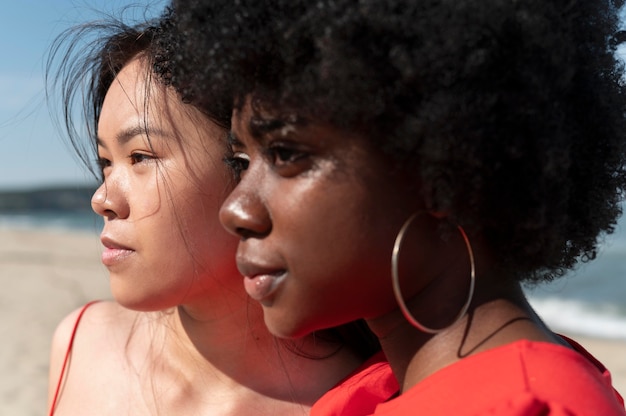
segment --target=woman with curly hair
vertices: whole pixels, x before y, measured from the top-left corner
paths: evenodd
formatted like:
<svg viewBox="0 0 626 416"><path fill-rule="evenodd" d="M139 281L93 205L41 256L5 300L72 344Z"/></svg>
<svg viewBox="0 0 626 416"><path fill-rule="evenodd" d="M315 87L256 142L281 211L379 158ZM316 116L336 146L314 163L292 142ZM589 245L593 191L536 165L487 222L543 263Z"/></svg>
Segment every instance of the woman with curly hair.
<svg viewBox="0 0 626 416"><path fill-rule="evenodd" d="M161 20L135 25L109 20L77 27L58 39L49 61L51 89L60 87L64 119L74 145L89 166L97 159L96 172L101 182L92 199L93 210L104 218L102 263L108 268L114 301L91 303L67 316L59 326L53 340L50 369L49 412L56 415L176 415L199 414L238 415L305 415L320 396L358 367L379 348L376 339L356 323L317 333L297 342L278 340L265 329L260 306L250 301L240 285L234 257L237 242L219 223L218 210L236 180L222 159L228 154L226 139L231 113L204 112L185 102L168 81L176 42L167 16ZM391 384L396 383L384 363L379 360L364 367L381 373ZM86 123L88 134L83 137L75 127ZM86 117L75 122L78 113Z"/></svg>
<svg viewBox="0 0 626 416"><path fill-rule="evenodd" d="M613 231L626 187L626 95L623 65L614 56L620 1L600 0L406 0L236 1L175 0L180 29L186 39L173 80L206 110L217 97L229 97L234 107L230 139L234 154L231 162L242 178L221 208L221 222L239 238L237 261L248 294L263 306L266 325L275 335L292 338L363 317L380 341L400 386L398 395L377 406L375 415L467 415L490 414L533 415L625 415L623 400L612 387L608 370L574 341L551 331L527 302L521 287L524 282L539 283L561 277L566 271L595 257L600 237ZM349 393L339 385L314 405L312 414L333 414L327 406Z"/></svg>

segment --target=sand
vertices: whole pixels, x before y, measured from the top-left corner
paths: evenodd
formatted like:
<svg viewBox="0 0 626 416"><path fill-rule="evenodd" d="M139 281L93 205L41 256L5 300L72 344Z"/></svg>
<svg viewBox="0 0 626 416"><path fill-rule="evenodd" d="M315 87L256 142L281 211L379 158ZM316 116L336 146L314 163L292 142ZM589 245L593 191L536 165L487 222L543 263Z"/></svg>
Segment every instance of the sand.
<svg viewBox="0 0 626 416"><path fill-rule="evenodd" d="M2 289L0 293L0 375L0 415L34 416L46 414L48 360L51 336L57 324L67 313L93 299L110 298L106 269L100 263L100 244L96 233L73 233L65 231L0 230L0 276ZM610 369L614 378L614 384L621 392L626 393L626 342L585 338L576 335L572 335Z"/></svg>
<svg viewBox="0 0 626 416"><path fill-rule="evenodd" d="M97 234L78 233L0 230L0 334L2 341L0 345L0 415L33 416L46 414L48 365L51 336L58 322L68 313L91 299L109 297L108 274L100 262L100 243Z"/></svg>

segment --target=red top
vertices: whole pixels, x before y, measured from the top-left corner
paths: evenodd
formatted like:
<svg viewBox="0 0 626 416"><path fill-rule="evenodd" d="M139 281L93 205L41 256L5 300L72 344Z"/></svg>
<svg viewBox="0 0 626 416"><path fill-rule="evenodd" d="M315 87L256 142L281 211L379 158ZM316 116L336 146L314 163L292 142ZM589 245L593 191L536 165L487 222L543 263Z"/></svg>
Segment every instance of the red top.
<svg viewBox="0 0 626 416"><path fill-rule="evenodd" d="M398 392L399 386L382 352L373 356L333 388L322 396L312 407L310 412L311 416L362 416L372 413L377 405L389 399Z"/></svg>
<svg viewBox="0 0 626 416"><path fill-rule="evenodd" d="M377 406L373 415L380 416L424 415L435 416L495 415L520 416L540 415L563 416L599 416L626 415L623 398L612 388L610 374L606 368L578 344L566 338L574 349L542 342L519 341L465 358L436 372L397 398Z"/></svg>
<svg viewBox="0 0 626 416"><path fill-rule="evenodd" d="M71 354L74 340L80 322L87 308L96 303L100 300L94 300L84 305L78 314L72 330L70 339L67 347L59 377L49 412L49 416L53 416L55 411L61 389L66 373L66 369L68 369L69 358Z"/></svg>

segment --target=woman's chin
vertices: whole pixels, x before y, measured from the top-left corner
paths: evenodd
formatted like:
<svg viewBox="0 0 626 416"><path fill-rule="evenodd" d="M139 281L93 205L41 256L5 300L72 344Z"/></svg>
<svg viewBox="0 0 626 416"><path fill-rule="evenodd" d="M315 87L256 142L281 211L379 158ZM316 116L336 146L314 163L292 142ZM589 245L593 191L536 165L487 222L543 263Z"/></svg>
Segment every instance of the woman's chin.
<svg viewBox="0 0 626 416"><path fill-rule="evenodd" d="M264 307L264 321L267 328L271 334L279 338L286 339L297 339L302 338L322 328L315 328L300 321L297 318L293 313L288 313L279 315Z"/></svg>
<svg viewBox="0 0 626 416"><path fill-rule="evenodd" d="M168 302L160 301L156 301L152 296L137 296L137 294L130 295L127 293L120 293L112 290L113 297L116 302L124 308L140 312L152 312L166 310L174 307L177 305L172 305Z"/></svg>

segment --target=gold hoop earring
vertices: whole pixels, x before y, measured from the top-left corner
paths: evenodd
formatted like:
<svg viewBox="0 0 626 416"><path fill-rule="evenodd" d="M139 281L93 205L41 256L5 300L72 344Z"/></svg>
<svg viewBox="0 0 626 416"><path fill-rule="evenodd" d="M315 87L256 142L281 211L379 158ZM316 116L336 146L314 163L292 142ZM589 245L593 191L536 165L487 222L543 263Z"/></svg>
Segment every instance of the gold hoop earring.
<svg viewBox="0 0 626 416"><path fill-rule="evenodd" d="M404 238L408 228L416 218L426 212L416 212L408 218L401 228L395 240L392 255L392 281L395 298L405 318L410 323L416 328L423 332L431 334L436 334L445 330L456 324L459 320L465 316L472 300L475 286L475 264L473 251L467 235L461 226L456 226L460 233L465 243L468 252L470 263L470 284L469 293L466 301L459 313L451 324L441 329L435 329L424 326L412 316L402 296L399 279L398 266L400 249Z"/></svg>

